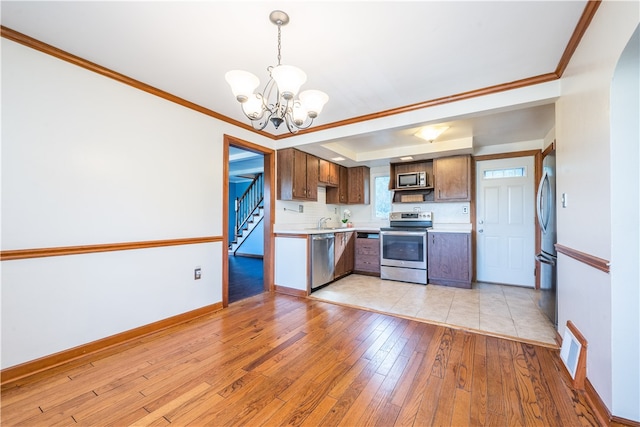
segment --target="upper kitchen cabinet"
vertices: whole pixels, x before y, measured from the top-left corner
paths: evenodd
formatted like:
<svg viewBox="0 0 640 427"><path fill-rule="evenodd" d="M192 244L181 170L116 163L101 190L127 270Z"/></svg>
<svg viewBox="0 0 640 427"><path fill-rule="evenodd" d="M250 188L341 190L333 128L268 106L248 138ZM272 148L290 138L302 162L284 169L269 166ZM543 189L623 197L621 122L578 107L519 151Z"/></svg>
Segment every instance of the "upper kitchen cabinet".
<svg viewBox="0 0 640 427"><path fill-rule="evenodd" d="M293 148L288 148L277 151L277 198L280 200L300 200L317 201L317 194L319 167L319 159L316 157Z"/></svg>
<svg viewBox="0 0 640 427"><path fill-rule="evenodd" d="M457 156L434 159L433 168L434 177L435 197L435 202L446 202L471 201L471 158L468 154L463 156Z"/></svg>
<svg viewBox="0 0 640 427"><path fill-rule="evenodd" d="M348 201L348 170L345 166L336 165L338 172L338 187L327 187L326 192L326 204L346 204Z"/></svg>
<svg viewBox="0 0 640 427"><path fill-rule="evenodd" d="M339 165L336 164L323 159L319 159L319 178L318 180L321 185L323 184L327 186L333 187L337 187L339 183Z"/></svg>
<svg viewBox="0 0 640 427"><path fill-rule="evenodd" d="M348 168L348 197L347 204L370 204L370 171L369 167L363 166Z"/></svg>

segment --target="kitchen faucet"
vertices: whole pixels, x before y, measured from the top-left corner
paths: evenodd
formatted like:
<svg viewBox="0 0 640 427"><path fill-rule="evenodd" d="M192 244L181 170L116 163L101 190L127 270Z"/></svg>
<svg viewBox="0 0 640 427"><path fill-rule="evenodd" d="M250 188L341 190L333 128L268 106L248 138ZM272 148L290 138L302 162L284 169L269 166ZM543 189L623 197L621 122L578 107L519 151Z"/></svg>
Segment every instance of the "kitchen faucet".
<svg viewBox="0 0 640 427"><path fill-rule="evenodd" d="M317 226L318 229L323 229L326 225L326 221L330 220L332 218L328 217L323 217L319 219Z"/></svg>

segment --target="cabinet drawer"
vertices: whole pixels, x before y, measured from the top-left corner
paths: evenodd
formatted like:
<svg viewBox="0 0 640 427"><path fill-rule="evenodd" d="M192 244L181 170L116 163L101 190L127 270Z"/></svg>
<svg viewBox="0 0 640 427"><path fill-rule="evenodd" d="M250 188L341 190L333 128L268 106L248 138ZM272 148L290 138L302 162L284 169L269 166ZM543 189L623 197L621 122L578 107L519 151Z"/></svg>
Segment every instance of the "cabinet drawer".
<svg viewBox="0 0 640 427"><path fill-rule="evenodd" d="M356 253L359 255L369 255L378 256L379 254L379 249L378 245L366 245L362 244L364 245L357 245L356 248Z"/></svg>
<svg viewBox="0 0 640 427"><path fill-rule="evenodd" d="M375 258L363 259L361 258L356 261L355 266L355 271L364 271L378 273L380 272L380 267L379 260Z"/></svg>

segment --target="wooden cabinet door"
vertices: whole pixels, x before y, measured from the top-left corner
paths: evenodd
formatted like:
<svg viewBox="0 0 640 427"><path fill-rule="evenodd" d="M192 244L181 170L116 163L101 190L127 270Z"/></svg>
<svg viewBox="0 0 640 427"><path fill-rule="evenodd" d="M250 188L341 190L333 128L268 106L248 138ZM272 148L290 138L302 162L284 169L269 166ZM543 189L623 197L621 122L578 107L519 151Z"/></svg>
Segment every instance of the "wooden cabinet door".
<svg viewBox="0 0 640 427"><path fill-rule="evenodd" d="M370 172L368 167L364 166L348 168L348 188L347 203L352 204L369 204L369 188Z"/></svg>
<svg viewBox="0 0 640 427"><path fill-rule="evenodd" d="M319 182L328 186L334 187L338 185L339 179L338 165L323 159L319 159Z"/></svg>
<svg viewBox="0 0 640 427"><path fill-rule="evenodd" d="M471 201L471 157L467 155L465 156L459 156L447 157L435 159L433 168L434 172L435 190L435 201Z"/></svg>
<svg viewBox="0 0 640 427"><path fill-rule="evenodd" d="M348 200L348 168L343 166L339 166L339 171L338 169L339 175L338 185L339 199L339 203L345 204Z"/></svg>
<svg viewBox="0 0 640 427"><path fill-rule="evenodd" d="M345 275L353 271L354 265L354 232L335 232L334 251L334 257L335 267L334 276L337 278Z"/></svg>
<svg viewBox="0 0 640 427"><path fill-rule="evenodd" d="M328 185L337 186L339 182L339 165L329 162L329 168L330 172Z"/></svg>
<svg viewBox="0 0 640 427"><path fill-rule="evenodd" d="M318 158L312 155L306 154L306 198L309 200L317 200L318 184L319 163Z"/></svg>
<svg viewBox="0 0 640 427"><path fill-rule="evenodd" d="M294 156L295 150L290 148L290 149L277 150L277 186L276 195L278 200L293 200L294 196L293 194L294 168Z"/></svg>
<svg viewBox="0 0 640 427"><path fill-rule="evenodd" d="M326 192L326 204L347 204L348 182L348 169L345 167L336 164L337 182L337 187L327 187Z"/></svg>
<svg viewBox="0 0 640 427"><path fill-rule="evenodd" d="M298 150L294 150L293 163L293 180L292 184L293 186L292 193L294 198L299 199L307 199L307 154Z"/></svg>
<svg viewBox="0 0 640 427"><path fill-rule="evenodd" d="M472 273L471 264L471 244L470 233L429 232L428 237L428 273L429 283L436 284L469 288L471 287L471 278Z"/></svg>
<svg viewBox="0 0 640 427"><path fill-rule="evenodd" d="M278 150L277 155L277 200L317 200L318 172L318 158L314 156L292 148Z"/></svg>

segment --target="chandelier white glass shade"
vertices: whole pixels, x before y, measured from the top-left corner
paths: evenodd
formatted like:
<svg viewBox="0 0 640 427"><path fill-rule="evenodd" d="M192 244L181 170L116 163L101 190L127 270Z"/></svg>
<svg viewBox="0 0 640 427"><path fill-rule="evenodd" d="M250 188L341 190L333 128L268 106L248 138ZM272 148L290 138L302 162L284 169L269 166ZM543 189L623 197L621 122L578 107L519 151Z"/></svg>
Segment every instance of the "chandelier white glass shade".
<svg viewBox="0 0 640 427"><path fill-rule="evenodd" d="M270 121L276 129L284 122L291 133L310 127L314 119L320 114L329 97L323 92L316 90L307 90L298 94L300 88L307 80L306 74L300 69L294 66L281 64L281 27L289 22L289 16L284 12L276 10L270 14L270 19L278 28L278 65L267 67L270 77L262 93L253 93L260 84L259 79L252 73L240 70L233 70L226 73L225 78L229 84L234 95L241 104L243 112L256 130L263 130Z"/></svg>

